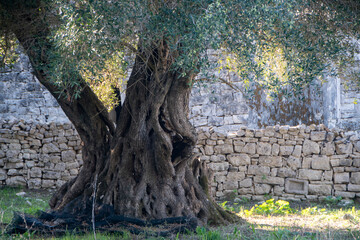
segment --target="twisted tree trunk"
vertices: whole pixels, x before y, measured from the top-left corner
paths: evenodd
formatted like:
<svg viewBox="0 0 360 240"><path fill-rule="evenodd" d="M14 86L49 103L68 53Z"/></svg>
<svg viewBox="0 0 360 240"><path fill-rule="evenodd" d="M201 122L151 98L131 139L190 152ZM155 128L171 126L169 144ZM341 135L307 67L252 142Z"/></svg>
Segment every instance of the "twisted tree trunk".
<svg viewBox="0 0 360 240"><path fill-rule="evenodd" d="M96 205L98 209L108 205L112 206L116 214L144 219L156 219L181 216L195 217L203 223L222 223L235 220L235 216L223 210L213 202L204 190L207 184L200 185L199 181L206 183L206 172L192 152L196 141L196 133L188 120L189 110L189 99L193 77L190 73L184 77L171 69L173 61L165 40L148 49L139 48L126 91L126 97L116 124L111 121L104 106L83 79L78 75L78 81L83 89L78 99L64 98L59 95L60 89L52 84L44 66L51 64L46 52L52 50L53 46L48 40L49 31L36 0L29 5L23 4L20 0L3 4L14 24L32 25L28 28L13 28L14 32L29 57L34 69L34 73L39 80L54 96L77 130L84 144L82 151L84 164L78 176L60 188L50 201L50 205L53 210L75 215L82 211L88 211L94 188L96 183ZM70 96L75 89L66 89Z"/></svg>

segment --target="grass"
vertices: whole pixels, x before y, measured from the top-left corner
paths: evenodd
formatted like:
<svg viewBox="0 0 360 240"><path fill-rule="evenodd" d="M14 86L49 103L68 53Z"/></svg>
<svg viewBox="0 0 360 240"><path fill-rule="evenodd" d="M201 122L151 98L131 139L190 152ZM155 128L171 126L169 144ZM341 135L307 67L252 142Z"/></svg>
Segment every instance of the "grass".
<svg viewBox="0 0 360 240"><path fill-rule="evenodd" d="M123 235L115 235L111 234L97 233L97 239L101 240L120 239L189 239L212 240L234 239L255 240L300 240L323 239L325 240L360 239L360 207L357 203L346 207L338 207L339 200L328 200L320 203L292 202L288 204L285 202L278 202L273 200L263 203L256 204L245 199L235 202L224 202L219 204L224 208L234 212L244 219L247 223L242 225L234 224L214 228L202 227L198 227L195 233L182 234L164 238L147 237L143 235L133 235L125 231ZM94 239L93 233L78 235L69 232L64 236L56 238L54 237L44 237L37 235L27 233L22 235L8 236L4 234L4 227L11 222L13 211L22 212L29 214L35 214L39 210L48 210L48 200L52 194L44 191L34 191L24 190L20 188L7 188L0 188L0 239L39 239L43 240L47 239L58 240L81 240ZM26 195L15 195L24 191Z"/></svg>

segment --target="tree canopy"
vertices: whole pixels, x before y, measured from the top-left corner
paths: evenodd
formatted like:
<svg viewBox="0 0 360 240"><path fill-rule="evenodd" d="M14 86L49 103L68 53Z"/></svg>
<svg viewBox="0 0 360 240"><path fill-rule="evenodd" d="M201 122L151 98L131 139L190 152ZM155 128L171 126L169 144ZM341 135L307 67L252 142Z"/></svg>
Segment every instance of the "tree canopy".
<svg viewBox="0 0 360 240"><path fill-rule="evenodd" d="M51 58L52 66L45 66L52 75L52 81L65 89L79 85L76 74L81 73L95 86L104 85L104 81L117 85L113 79L126 79L126 69L134 63L134 56L142 49L154 47L165 40L170 50L168 54L172 57L171 69L185 75L202 73L206 78L214 78L212 69L225 68L237 74L249 91L255 82L272 93L281 93L287 95L299 94L305 86L314 82L315 78L325 74L340 73L354 61L354 54L359 53L359 3L355 1L318 1L310 0L270 1L266 0L248 1L209 1L94 1L82 0L80 1L42 1L39 9L44 18L44 25L51 30L50 38L55 47L48 54ZM2 44L2 64L11 56L9 52L12 40L11 29L38 26L24 26L12 23L5 11L1 13ZM226 63L213 60L209 55L209 50L216 50L227 57ZM21 14L21 6L17 6L17 1L3 1ZM116 62L117 70L111 68L112 76L103 72L111 66L111 61ZM38 1L30 1L25 4L31 5ZM79 96L75 91L73 97Z"/></svg>

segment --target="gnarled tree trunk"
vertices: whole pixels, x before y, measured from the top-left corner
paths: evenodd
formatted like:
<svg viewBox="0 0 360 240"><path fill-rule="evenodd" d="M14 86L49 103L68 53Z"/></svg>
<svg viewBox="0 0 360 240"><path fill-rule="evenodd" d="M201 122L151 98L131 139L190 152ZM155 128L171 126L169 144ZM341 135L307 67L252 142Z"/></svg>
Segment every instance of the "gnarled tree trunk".
<svg viewBox="0 0 360 240"><path fill-rule="evenodd" d="M199 183L200 179L206 176L192 151L196 142L196 133L188 120L189 108L189 99L193 77L188 73L185 78L171 69L173 61L165 41L161 41L149 50L139 48L126 91L126 97L116 124L112 123L104 106L79 75L78 80L83 89L78 99L67 99L59 96L59 89L50 82L47 71L42 66L48 65L50 60L45 53L52 50L53 45L48 41L49 31L37 6L27 6L10 3L5 5L15 24L32 25L32 27L21 29L14 28L14 32L26 51L34 68L34 72L39 80L56 98L64 111L76 128L84 144L82 152L84 164L78 176L62 186L50 201L50 207L56 211L65 211L75 214L88 208L87 204L92 198L95 183L96 185L96 206L112 205L117 214L144 219L155 219L179 216L195 217L203 223L220 223L235 219L234 215L227 213L212 201ZM65 89L70 96L74 89Z"/></svg>

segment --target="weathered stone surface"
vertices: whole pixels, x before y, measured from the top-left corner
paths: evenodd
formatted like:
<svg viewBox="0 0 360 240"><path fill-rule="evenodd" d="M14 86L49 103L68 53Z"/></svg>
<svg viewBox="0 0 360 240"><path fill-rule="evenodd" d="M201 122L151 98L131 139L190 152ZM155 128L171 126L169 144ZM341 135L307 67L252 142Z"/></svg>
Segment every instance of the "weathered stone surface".
<svg viewBox="0 0 360 240"><path fill-rule="evenodd" d="M352 153L352 149L353 145L351 143L347 143L345 144L336 144L336 153L339 154L350 154Z"/></svg>
<svg viewBox="0 0 360 240"><path fill-rule="evenodd" d="M42 152L46 154L51 153L59 153L60 151L60 150L57 146L52 143L47 143L49 144L44 144L42 148Z"/></svg>
<svg viewBox="0 0 360 240"><path fill-rule="evenodd" d="M42 176L42 172L41 168L35 167L31 169L30 172L30 177L35 178L41 178Z"/></svg>
<svg viewBox="0 0 360 240"><path fill-rule="evenodd" d="M257 154L262 155L271 155L272 148L271 144L262 142L259 142L257 145Z"/></svg>
<svg viewBox="0 0 360 240"><path fill-rule="evenodd" d="M300 158L301 156L302 150L302 146L298 145L297 144L294 148L294 149L291 155L295 157Z"/></svg>
<svg viewBox="0 0 360 240"><path fill-rule="evenodd" d="M53 180L45 180L43 179L41 184L42 188L50 188L55 187L55 181Z"/></svg>
<svg viewBox="0 0 360 240"><path fill-rule="evenodd" d="M39 178L34 178L27 181L27 187L30 189L40 189L41 187L41 179Z"/></svg>
<svg viewBox="0 0 360 240"><path fill-rule="evenodd" d="M239 184L240 188L248 188L252 186L252 179L250 178L246 178L248 179L245 179L241 181L240 182Z"/></svg>
<svg viewBox="0 0 360 240"><path fill-rule="evenodd" d="M339 191L335 191L335 196L340 196L344 198L353 198L355 197L355 193L353 192L347 192Z"/></svg>
<svg viewBox="0 0 360 240"><path fill-rule="evenodd" d="M270 185L266 184L255 184L255 189L254 187L255 193L255 194L260 195L262 195L270 193L271 187Z"/></svg>
<svg viewBox="0 0 360 240"><path fill-rule="evenodd" d="M26 182L24 177L22 176L14 176L12 177L8 177L6 180L6 185L11 186L26 186Z"/></svg>
<svg viewBox="0 0 360 240"><path fill-rule="evenodd" d="M3 169L0 169L0 181L6 180L7 176L7 171Z"/></svg>
<svg viewBox="0 0 360 240"><path fill-rule="evenodd" d="M360 192L360 184L348 184L348 190L351 191L356 192Z"/></svg>
<svg viewBox="0 0 360 240"><path fill-rule="evenodd" d="M76 158L76 152L73 150L69 150L61 152L61 157L62 161L67 162L74 161Z"/></svg>
<svg viewBox="0 0 360 240"><path fill-rule="evenodd" d="M308 194L308 181L305 180L301 180L293 178L287 178L285 181L285 192L290 193L292 193L306 195Z"/></svg>
<svg viewBox="0 0 360 240"><path fill-rule="evenodd" d="M349 173L343 172L345 173L334 173L334 183L349 183L350 179L349 177Z"/></svg>
<svg viewBox="0 0 360 240"><path fill-rule="evenodd" d="M318 170L306 169L300 169L299 172L299 179L314 180L320 180L322 176L322 171Z"/></svg>
<svg viewBox="0 0 360 240"><path fill-rule="evenodd" d="M277 176L280 177L286 178L287 177L294 177L296 176L296 172L294 170L287 168L279 168L277 172Z"/></svg>
<svg viewBox="0 0 360 240"><path fill-rule="evenodd" d="M263 166L276 167L282 167L282 157L280 156L260 156L259 159L259 164Z"/></svg>
<svg viewBox="0 0 360 240"><path fill-rule="evenodd" d="M246 154L231 154L227 156L227 158L231 165L236 166L238 166L249 165L251 161L250 162L250 157Z"/></svg>
<svg viewBox="0 0 360 240"><path fill-rule="evenodd" d="M60 172L48 171L43 171L43 179L59 179L61 177L61 173Z"/></svg>
<svg viewBox="0 0 360 240"><path fill-rule="evenodd" d="M312 154L319 154L320 152L319 144L313 141L308 140L306 139L303 144L303 154L306 156Z"/></svg>
<svg viewBox="0 0 360 240"><path fill-rule="evenodd" d="M360 184L360 172L352 172L351 175L350 182L353 184Z"/></svg>
<svg viewBox="0 0 360 240"><path fill-rule="evenodd" d="M234 151L233 145L228 144L224 144L222 145L218 145L214 147L215 154L216 153L223 154L227 154L235 152Z"/></svg>
<svg viewBox="0 0 360 240"><path fill-rule="evenodd" d="M240 181L244 179L245 177L245 173L243 172L229 172L227 175L227 180L230 181Z"/></svg>
<svg viewBox="0 0 360 240"><path fill-rule="evenodd" d="M330 185L321 185L313 184L309 184L309 194L319 195L326 196L330 196L332 192L332 186Z"/></svg>
<svg viewBox="0 0 360 240"><path fill-rule="evenodd" d="M272 155L275 156L279 155L280 149L280 145L279 145L275 143L272 145Z"/></svg>
<svg viewBox="0 0 360 240"><path fill-rule="evenodd" d="M330 159L326 156L313 156L312 158L311 167L312 169L325 170L330 170Z"/></svg>
<svg viewBox="0 0 360 240"><path fill-rule="evenodd" d="M335 144L331 142L327 142L325 143L324 143L321 149L321 154L323 155L327 155L329 156L334 154L335 152Z"/></svg>
<svg viewBox="0 0 360 240"><path fill-rule="evenodd" d="M356 152L360 152L360 141L356 141L355 143L354 141L354 149Z"/></svg>
<svg viewBox="0 0 360 240"><path fill-rule="evenodd" d="M256 152L256 143L248 143L242 148L241 152L249 154L255 154Z"/></svg>
<svg viewBox="0 0 360 240"><path fill-rule="evenodd" d="M214 171L218 171L216 172L223 171L227 171L229 168L229 163L227 162L221 162L217 163L218 162L214 163L211 163L207 166Z"/></svg>
<svg viewBox="0 0 360 240"><path fill-rule="evenodd" d="M257 183L265 183L273 185L278 185L283 186L284 184L284 178L268 176L254 176L254 182Z"/></svg>
<svg viewBox="0 0 360 240"><path fill-rule="evenodd" d="M265 176L269 175L270 171L270 167L265 166L251 165L249 166L248 167L248 174L251 175L265 175Z"/></svg>
<svg viewBox="0 0 360 240"><path fill-rule="evenodd" d="M294 149L294 146L280 146L280 155L287 155L287 156L291 155Z"/></svg>
<svg viewBox="0 0 360 240"><path fill-rule="evenodd" d="M299 169L301 166L301 161L300 159L293 156L289 156L288 158L285 158L286 165L289 167L291 168L289 169L295 170Z"/></svg>
<svg viewBox="0 0 360 240"><path fill-rule="evenodd" d="M310 133L310 137L312 141L324 141L326 137L326 131L313 131Z"/></svg>

